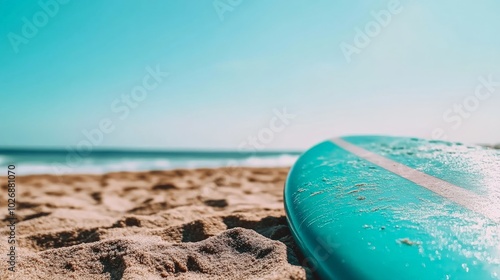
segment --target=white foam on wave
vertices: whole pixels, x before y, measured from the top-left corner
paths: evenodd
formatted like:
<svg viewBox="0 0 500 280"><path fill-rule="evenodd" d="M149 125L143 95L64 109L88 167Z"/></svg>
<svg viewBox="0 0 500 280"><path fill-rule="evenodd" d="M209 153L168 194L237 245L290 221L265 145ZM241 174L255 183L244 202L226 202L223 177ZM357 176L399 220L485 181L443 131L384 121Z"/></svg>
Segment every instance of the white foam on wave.
<svg viewBox="0 0 500 280"><path fill-rule="evenodd" d="M284 167L291 166L297 160L298 156L284 154L277 156L259 157L255 156L238 160L230 159L174 159L170 160L164 159L134 159L97 161L88 159L75 166L70 166L55 162L26 162L17 164L18 174L99 174L111 172L141 171L158 170L166 170L186 168L190 169L201 168L236 167Z"/></svg>
<svg viewBox="0 0 500 280"><path fill-rule="evenodd" d="M286 155L279 155L281 156L273 157L251 157L247 159L246 159L242 162L241 166L250 167L285 167L292 166L295 162L297 160L298 156Z"/></svg>
<svg viewBox="0 0 500 280"><path fill-rule="evenodd" d="M30 163L18 164L18 170L19 174L99 174L111 172L134 171L143 171L159 169L159 170L170 169L172 164L167 160L154 160L150 161L138 160L132 160L101 162L97 163L89 160L87 160L78 165L72 166L64 165L56 162L47 164L43 163Z"/></svg>
<svg viewBox="0 0 500 280"><path fill-rule="evenodd" d="M22 163L16 165L17 173L19 175L42 174L64 174L81 173L90 174L95 173L99 173L97 168L93 168L85 166L78 168L72 168L68 167L62 168L57 168L49 164L37 163Z"/></svg>

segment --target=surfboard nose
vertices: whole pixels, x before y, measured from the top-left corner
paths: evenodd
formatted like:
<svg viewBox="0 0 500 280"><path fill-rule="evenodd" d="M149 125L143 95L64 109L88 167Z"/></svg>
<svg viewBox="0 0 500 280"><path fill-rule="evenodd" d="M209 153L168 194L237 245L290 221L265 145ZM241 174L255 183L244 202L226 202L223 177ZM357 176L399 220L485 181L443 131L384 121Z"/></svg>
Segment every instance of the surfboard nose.
<svg viewBox="0 0 500 280"><path fill-rule="evenodd" d="M284 199L287 218L294 236L305 255L305 260L318 275L325 279L384 279L397 277L403 279L498 279L500 272L500 195L500 155L495 151L475 146L468 146L455 143L408 138L376 136L352 136L334 139L320 143L303 154L291 169L284 189Z"/></svg>

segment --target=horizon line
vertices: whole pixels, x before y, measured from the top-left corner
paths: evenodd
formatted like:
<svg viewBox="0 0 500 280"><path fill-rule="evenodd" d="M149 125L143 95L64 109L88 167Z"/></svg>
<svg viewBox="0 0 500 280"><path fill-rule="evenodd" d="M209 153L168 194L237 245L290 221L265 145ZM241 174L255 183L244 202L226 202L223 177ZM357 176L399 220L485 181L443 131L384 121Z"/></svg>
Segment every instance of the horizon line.
<svg viewBox="0 0 500 280"><path fill-rule="evenodd" d="M103 155L104 154L109 154L107 155L124 153L135 154L167 154L180 156L183 155L191 155L195 154L202 155L229 154L253 155L273 155L292 154L297 155L301 154L304 150L277 150L279 149L271 150L246 150L238 151L240 150L219 149L197 148L193 149L185 148L163 149L153 148L125 148L122 147L118 148L103 148L93 149L88 153L89 155L94 153ZM0 147L0 155L17 154L17 155L22 154L62 154L66 153L77 152L76 149L45 147Z"/></svg>

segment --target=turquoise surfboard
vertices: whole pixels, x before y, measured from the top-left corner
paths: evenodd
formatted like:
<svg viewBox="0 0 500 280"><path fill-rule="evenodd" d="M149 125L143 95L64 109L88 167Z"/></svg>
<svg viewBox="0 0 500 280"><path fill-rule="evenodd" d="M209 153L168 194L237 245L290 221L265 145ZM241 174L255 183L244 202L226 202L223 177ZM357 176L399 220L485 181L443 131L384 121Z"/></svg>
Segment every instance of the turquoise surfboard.
<svg viewBox="0 0 500 280"><path fill-rule="evenodd" d="M407 138L372 136L351 136L328 140L315 146L301 155L290 171L285 185L284 200L287 217L291 230L304 255L304 262L322 279L500 279L500 154L497 150L455 143Z"/></svg>

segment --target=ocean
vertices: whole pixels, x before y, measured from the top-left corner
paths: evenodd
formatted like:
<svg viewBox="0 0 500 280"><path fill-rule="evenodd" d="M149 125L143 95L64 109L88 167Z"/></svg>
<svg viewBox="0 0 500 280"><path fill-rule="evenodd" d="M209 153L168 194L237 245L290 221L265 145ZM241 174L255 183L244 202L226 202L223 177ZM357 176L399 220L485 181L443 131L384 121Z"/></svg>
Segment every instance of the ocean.
<svg viewBox="0 0 500 280"><path fill-rule="evenodd" d="M137 151L105 150L95 151L83 156L63 150L33 150L11 149L0 149L0 166L7 166L12 164L16 166L17 174L21 175L36 174L100 174L109 172L163 170L185 168L247 167L282 167L291 166L301 153L296 151L260 152L198 151Z"/></svg>

